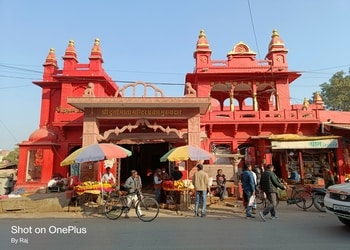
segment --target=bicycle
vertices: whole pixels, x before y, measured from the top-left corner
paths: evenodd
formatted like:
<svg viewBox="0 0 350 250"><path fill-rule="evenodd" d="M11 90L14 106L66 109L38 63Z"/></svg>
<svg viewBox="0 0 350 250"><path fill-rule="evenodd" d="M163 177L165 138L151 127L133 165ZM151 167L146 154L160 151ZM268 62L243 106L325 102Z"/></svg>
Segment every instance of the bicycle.
<svg viewBox="0 0 350 250"><path fill-rule="evenodd" d="M123 212L125 213L129 212L134 205L137 217L142 221L146 222L150 222L154 220L158 216L159 212L159 206L158 202L154 199L150 197L144 197L141 192L138 188L135 192L137 196L137 202L133 201L129 207L128 204L128 196L123 195L119 195L117 191L115 196L114 195L107 199L104 205L104 213L107 218L111 220L116 220L121 216Z"/></svg>
<svg viewBox="0 0 350 250"><path fill-rule="evenodd" d="M286 187L292 189L292 191L289 196L287 191L287 193L286 199L282 199L279 195L277 195L276 200L276 205L277 207L280 201L281 200L286 200L288 205L295 204L299 207L305 210L311 207L314 203L314 199L312 193L304 187L297 189L297 187L293 186L289 186L285 183ZM265 193L260 188L259 191L256 197L256 202L258 205L262 205L263 208L266 208L268 204L268 200Z"/></svg>
<svg viewBox="0 0 350 250"><path fill-rule="evenodd" d="M267 200L265 192L263 192L259 187L256 193L256 204L258 205L262 205L263 208L266 208L268 200Z"/></svg>
<svg viewBox="0 0 350 250"><path fill-rule="evenodd" d="M314 204L315 208L321 212L326 212L326 208L324 204L324 200L326 193L327 189L323 188L313 188L312 187L311 192L313 196Z"/></svg>
<svg viewBox="0 0 350 250"><path fill-rule="evenodd" d="M289 187L293 190L292 191L289 197L288 192L287 193L288 196L287 201L286 199L288 205L295 204L300 208L301 208L304 210L306 210L312 206L314 202L314 200L311 192L305 189L305 187L297 188L296 186L293 185L289 186L287 186L287 188Z"/></svg>
<svg viewBox="0 0 350 250"><path fill-rule="evenodd" d="M269 201L266 196L266 193L264 192L259 188L256 196L256 204L258 205L262 205L262 208L266 208L269 203ZM276 208L279 204L280 199L277 194L276 201Z"/></svg>

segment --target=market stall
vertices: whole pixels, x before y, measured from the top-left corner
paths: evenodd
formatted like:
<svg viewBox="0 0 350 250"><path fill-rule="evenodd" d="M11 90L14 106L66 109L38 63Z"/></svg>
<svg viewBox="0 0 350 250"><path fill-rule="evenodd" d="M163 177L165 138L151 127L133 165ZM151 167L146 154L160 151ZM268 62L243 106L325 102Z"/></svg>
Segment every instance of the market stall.
<svg viewBox="0 0 350 250"><path fill-rule="evenodd" d="M162 189L166 192L167 202L167 207L175 209L177 211L186 211L189 207L191 204L191 194L194 190L194 188L191 181L189 180L180 180L176 181L168 180L167 181L163 181L162 185Z"/></svg>
<svg viewBox="0 0 350 250"><path fill-rule="evenodd" d="M78 200L82 201L80 202L82 203L87 203L89 207L93 204L98 204L98 201L102 201L103 200L103 196L110 193L114 190L114 186L110 183L106 183L96 182L86 181L81 184L74 187L73 190L74 196L78 197Z"/></svg>
<svg viewBox="0 0 350 250"><path fill-rule="evenodd" d="M96 182L86 181L88 182L83 182L83 183L74 187L74 190L77 195L82 195L86 193L95 194L100 195L98 194L104 193L108 193L112 191L113 191L113 185L110 183L106 183Z"/></svg>
<svg viewBox="0 0 350 250"><path fill-rule="evenodd" d="M62 166L66 166L74 164L78 164L91 162L92 163L100 161L111 160L118 158L123 158L131 156L132 152L124 148L119 146L112 143L100 143L98 144L92 144L81 148L75 151L66 157L60 164ZM100 201L102 202L103 195L112 191L113 187L111 183L105 183L93 181L86 181L74 187L72 193L66 193L68 198L72 200L74 199L76 204L78 199L81 203L88 202L89 205L91 202L95 202L100 194ZM117 185L121 184L120 183L120 174L118 173ZM69 194L72 197L68 197Z"/></svg>
<svg viewBox="0 0 350 250"><path fill-rule="evenodd" d="M186 146L175 147L170 150L160 158L160 162L164 162L168 161L172 162L181 161L185 161L187 166L186 167L186 172L187 170L186 176L190 178L192 177L193 173L189 172L194 168L192 167L196 166L199 161L203 161L207 160L214 159L214 156L209 152L208 152L201 148L194 146L188 145L184 145Z"/></svg>

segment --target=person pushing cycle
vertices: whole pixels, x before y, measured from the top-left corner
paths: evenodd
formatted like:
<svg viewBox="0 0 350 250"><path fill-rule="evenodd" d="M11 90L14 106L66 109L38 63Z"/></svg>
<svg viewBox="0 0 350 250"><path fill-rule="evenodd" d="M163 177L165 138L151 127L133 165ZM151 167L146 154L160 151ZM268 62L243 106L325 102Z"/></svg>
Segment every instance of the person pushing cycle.
<svg viewBox="0 0 350 250"><path fill-rule="evenodd" d="M124 185L128 193L127 202L128 200L127 205L129 207L131 207L132 202L136 202L138 199L137 195L135 191L137 190L141 190L142 186L142 183L141 178L136 170L131 170L131 176L126 180L125 185ZM125 214L125 218L129 218L128 213L127 211ZM141 215L142 217L141 211L139 211Z"/></svg>
<svg viewBox="0 0 350 250"><path fill-rule="evenodd" d="M262 211L259 214L262 220L266 221L265 217L269 212L271 215L271 219L277 219L276 213L277 195L277 188L284 190L286 189L284 185L280 182L278 178L274 172L274 167L271 163L266 167L266 171L262 173L262 175L260 181L260 186L262 191L265 192L267 198L269 202L268 206Z"/></svg>

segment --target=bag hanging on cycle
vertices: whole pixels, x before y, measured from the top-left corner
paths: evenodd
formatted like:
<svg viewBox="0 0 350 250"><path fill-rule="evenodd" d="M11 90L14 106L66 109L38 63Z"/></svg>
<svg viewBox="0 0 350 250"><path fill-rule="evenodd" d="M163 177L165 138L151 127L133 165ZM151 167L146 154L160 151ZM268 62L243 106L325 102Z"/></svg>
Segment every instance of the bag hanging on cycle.
<svg viewBox="0 0 350 250"><path fill-rule="evenodd" d="M283 200L284 201L288 199L288 197L287 190L283 190L279 188L277 188L277 196L279 200Z"/></svg>

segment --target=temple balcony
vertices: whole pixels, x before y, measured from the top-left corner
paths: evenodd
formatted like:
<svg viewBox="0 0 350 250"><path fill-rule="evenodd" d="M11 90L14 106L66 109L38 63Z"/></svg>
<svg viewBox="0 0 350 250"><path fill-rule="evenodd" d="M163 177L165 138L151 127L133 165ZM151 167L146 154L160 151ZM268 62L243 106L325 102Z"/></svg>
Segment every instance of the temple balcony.
<svg viewBox="0 0 350 250"><path fill-rule="evenodd" d="M206 115L202 117L202 120L224 122L230 121L255 122L270 122L293 121L297 121L301 122L303 121L308 122L319 121L319 115L318 110L295 110L273 111L256 111L246 110L242 111L238 110L239 111L209 111Z"/></svg>
<svg viewBox="0 0 350 250"><path fill-rule="evenodd" d="M206 73L222 71L224 72L228 72L227 70L231 69L229 70L235 69L234 73L235 72L254 72L258 71L265 72L271 69L270 61L266 60L258 60L260 61L254 60L255 61L251 60L248 59L247 61L238 63L235 61L233 62L225 60L211 60L209 64L205 67L197 67L194 72L208 72Z"/></svg>

